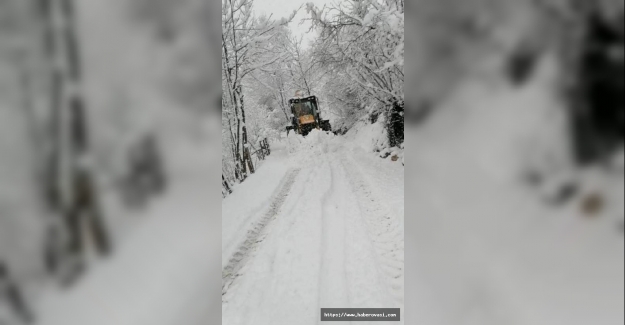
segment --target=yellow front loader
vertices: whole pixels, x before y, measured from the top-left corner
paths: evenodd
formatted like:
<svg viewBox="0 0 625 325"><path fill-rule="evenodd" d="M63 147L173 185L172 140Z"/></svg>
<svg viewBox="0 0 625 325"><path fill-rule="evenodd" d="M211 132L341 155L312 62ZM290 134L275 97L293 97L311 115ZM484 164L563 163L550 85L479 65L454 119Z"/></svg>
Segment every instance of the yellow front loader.
<svg viewBox="0 0 625 325"><path fill-rule="evenodd" d="M323 120L320 115L317 98L316 96L309 96L309 97L289 99L289 104L291 111L291 125L287 126L287 132L293 129L296 133L306 136L312 129L319 129L325 131L331 131L331 126L329 120Z"/></svg>

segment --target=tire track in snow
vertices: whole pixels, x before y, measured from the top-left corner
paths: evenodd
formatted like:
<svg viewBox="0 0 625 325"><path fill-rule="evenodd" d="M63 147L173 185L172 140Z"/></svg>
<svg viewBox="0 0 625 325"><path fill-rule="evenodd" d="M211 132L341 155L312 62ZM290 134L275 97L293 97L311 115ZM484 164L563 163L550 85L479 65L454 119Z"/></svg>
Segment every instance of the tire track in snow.
<svg viewBox="0 0 625 325"><path fill-rule="evenodd" d="M287 206L284 212L287 215L294 215L289 224L287 231L288 233L299 220L301 216L301 213L292 213L299 208L299 203L301 199L306 199L306 196L308 188L307 185L312 183L311 182L319 177L319 166L315 166L315 168L308 169L308 174L305 180L297 183L301 183L299 191L296 195L292 194L293 199L291 204Z"/></svg>
<svg viewBox="0 0 625 325"><path fill-rule="evenodd" d="M319 287L318 298L319 304L318 308L334 308L345 307L349 305L349 292L347 286L347 274L345 268L346 255L345 242L345 237L346 218L337 199L340 194L337 182L341 182L332 163L327 159L326 163L329 174L330 182L329 189L323 194L321 203L322 207L321 234L321 251L319 271Z"/></svg>
<svg viewBox="0 0 625 325"><path fill-rule="evenodd" d="M245 264L248 259L253 248L263 241L260 237L268 223L277 215L286 199L293 185L296 178L301 169L294 169L286 173L282 182L280 191L274 196L268 210L253 226L248 232L245 241L239 247L230 259L228 263L222 270L222 297L226 294L231 285L239 275L239 271Z"/></svg>
<svg viewBox="0 0 625 325"><path fill-rule="evenodd" d="M357 162L352 162L348 157L341 157L339 160L345 171L350 184L358 199L358 204L362 213L361 215L366 226L367 231L375 249L375 254L378 260L381 274L385 279L381 279L387 284L388 292L394 303L403 306L404 296L404 242L403 231L396 216L394 216L392 210L383 203L375 194L371 186L357 166Z"/></svg>
<svg viewBox="0 0 625 325"><path fill-rule="evenodd" d="M330 190L324 193L322 204L322 235L320 244L321 262L319 272L318 308L338 308L389 307L388 301L393 300L392 295L387 292L388 285L367 226L363 219L363 211L359 201L359 193L355 191L344 167L340 161L342 157L333 153L327 158L328 163L324 167L330 176Z"/></svg>

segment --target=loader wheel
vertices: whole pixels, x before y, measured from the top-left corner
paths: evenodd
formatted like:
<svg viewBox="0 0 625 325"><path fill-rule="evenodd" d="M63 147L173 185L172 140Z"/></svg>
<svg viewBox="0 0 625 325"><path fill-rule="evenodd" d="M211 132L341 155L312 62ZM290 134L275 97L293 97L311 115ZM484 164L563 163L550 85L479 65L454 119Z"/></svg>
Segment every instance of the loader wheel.
<svg viewBox="0 0 625 325"><path fill-rule="evenodd" d="M322 121L321 122L321 129L324 131L331 131L331 126L329 120L324 120Z"/></svg>

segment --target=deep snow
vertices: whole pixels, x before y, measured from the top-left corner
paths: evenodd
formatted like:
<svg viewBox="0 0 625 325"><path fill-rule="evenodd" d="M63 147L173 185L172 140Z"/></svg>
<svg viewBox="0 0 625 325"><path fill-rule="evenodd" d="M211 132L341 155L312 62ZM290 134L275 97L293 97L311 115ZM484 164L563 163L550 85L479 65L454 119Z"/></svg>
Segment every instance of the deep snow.
<svg viewBox="0 0 625 325"><path fill-rule="evenodd" d="M229 325L248 324L260 325L317 324L321 307L403 307L403 167L400 162L380 159L348 139L315 130L305 138L292 134L287 138L272 144L272 155L250 180L240 184L235 192L222 201L224 231L234 229L233 225L246 224L247 230L265 211L271 211L271 219L264 224L261 237L250 245L245 231L224 232L223 258L229 259L232 251L230 242L238 242L237 253L246 255L245 262L240 268L231 284L223 289L222 322ZM240 205L260 207L253 213L228 214L228 211L245 211ZM276 197L283 200L277 210L270 203L277 198L269 193L281 193ZM254 201L246 203L249 193L257 193L255 200L266 202L260 206ZM285 186L290 186L285 199L281 190ZM294 172L296 176L291 183L286 178ZM282 165L288 172L273 167Z"/></svg>
<svg viewBox="0 0 625 325"><path fill-rule="evenodd" d="M406 130L411 149L407 157L411 167L406 175L406 190L413 195L408 202L407 230L411 235L407 242L410 258L405 262L410 281L406 291L415 307L406 311L406 319L412 324L445 325L608 325L623 324L624 283L623 206L623 167L610 172L595 167L579 170L571 166L564 108L555 97L556 60L546 55L533 78L524 88L511 88L500 77L494 83L474 78L466 82L438 108L437 113L418 129ZM549 203L553 188L565 178L573 178L579 186L579 192L562 205ZM585 197L595 191L604 199L603 209L594 215L586 215L580 207ZM546 179L544 186L534 186L525 182L523 176L528 169L538 170ZM615 158L615 166L622 157L622 153Z"/></svg>
<svg viewBox="0 0 625 325"><path fill-rule="evenodd" d="M154 199L147 210L131 215L116 210L118 219L136 219L131 223L125 220L126 226L132 224L132 231L128 231L115 242L115 252L110 258L91 261L87 273L69 290L60 289L51 284L42 289L33 306L37 315L37 325L111 325L169 325L176 324L203 325L212 323L219 319L219 298L212 293L218 291L214 278L219 272L219 251L214 249L218 242L220 229L211 216L214 212L217 191L213 185L217 177L206 171L218 167L219 158L209 154L209 148L214 142L191 143L185 136L181 139L170 139L166 150L168 159L167 164L171 186L164 197Z"/></svg>

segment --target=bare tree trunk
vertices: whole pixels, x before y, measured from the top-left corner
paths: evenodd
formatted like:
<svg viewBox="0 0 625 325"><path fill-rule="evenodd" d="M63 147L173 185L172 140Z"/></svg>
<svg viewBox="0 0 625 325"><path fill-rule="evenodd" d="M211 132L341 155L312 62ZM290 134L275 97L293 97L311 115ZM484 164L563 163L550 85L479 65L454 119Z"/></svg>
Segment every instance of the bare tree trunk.
<svg viewBox="0 0 625 325"><path fill-rule="evenodd" d="M237 161L236 163L240 173L241 181L245 180L247 176L247 170L244 161L242 153L241 155L242 149L243 144L242 143L242 133L245 134L242 130L241 118L239 114L238 100L236 97L236 91L235 94L235 104L234 104L237 121L237 140L236 144L237 156Z"/></svg>
<svg viewBox="0 0 625 325"><path fill-rule="evenodd" d="M72 91L66 94L66 104L69 110L71 146L74 154L73 165L72 186L74 190L72 206L69 213L71 221L73 214L83 214L83 218L88 222L97 250L102 254L108 254L111 250L108 235L104 228L99 201L99 197L93 176L92 166L83 162L89 154L89 144L86 103L80 89L82 80L80 56L77 35L74 0L62 0L63 15L67 23L65 30L65 35L68 65L67 83ZM76 249L82 252L83 247L77 245Z"/></svg>
<svg viewBox="0 0 625 325"><path fill-rule="evenodd" d="M235 172L234 170L236 180L240 180L240 172L238 168L236 166L237 160L237 156L235 138L234 134L232 131L232 124L229 110L227 113L228 117L226 118L228 119L229 131L231 141L231 145L232 157L234 163L235 161Z"/></svg>
<svg viewBox="0 0 625 325"><path fill-rule="evenodd" d="M43 32L44 52L50 68L48 81L50 101L50 117L47 131L48 133L45 155L46 164L44 173L44 177L46 202L50 210L57 211L62 207L60 189L58 185L60 166L60 138L59 133L60 119L62 84L62 73L56 61L57 51L58 47L54 29L54 0L39 0L41 16L44 21L43 28Z"/></svg>
<svg viewBox="0 0 625 325"><path fill-rule="evenodd" d="M45 196L45 191L46 185L43 172L45 166L42 162L42 154L46 145L43 142L44 138L41 131L37 116L34 99L32 71L29 68L30 61L21 61L16 64L19 81L19 87L21 91L21 106L24 112L27 123L27 127L30 143L35 159L35 163L33 172L34 176L34 182L39 190L38 193L41 196L36 199L39 204Z"/></svg>
<svg viewBox="0 0 625 325"><path fill-rule="evenodd" d="M229 185L227 180L224 177L222 173L222 185L224 189L225 189L228 194L231 194L232 192L232 191Z"/></svg>
<svg viewBox="0 0 625 325"><path fill-rule="evenodd" d="M230 62L228 49L226 45L226 40L222 34L223 62L224 66L222 67L228 87L227 87L231 105L232 105L235 111L235 117L237 121L236 128L237 126L236 139L233 134L233 146L235 149L236 154L234 155L235 171L235 175L238 181L243 181L246 176L245 167L242 161L240 148L241 146L241 121L239 117L238 102L236 94L236 80L232 80L236 77L232 75L232 70L236 68L230 67ZM228 119L231 123L230 117Z"/></svg>
<svg viewBox="0 0 625 325"><path fill-rule="evenodd" d="M241 85L239 85L237 90L242 119L242 134L243 156L243 160L242 162L245 167L247 163L247 169L248 167L251 174L255 173L255 170L252 161L249 149L249 145L248 138L246 123L244 104L244 99L241 87Z"/></svg>
<svg viewBox="0 0 625 325"><path fill-rule="evenodd" d="M281 108L285 116L286 121L290 123L290 119L286 108L287 106L286 101L284 95L284 86L283 81L281 76L278 86L279 84L280 103Z"/></svg>
<svg viewBox="0 0 625 325"><path fill-rule="evenodd" d="M98 196L91 167L87 162L89 151L89 145L86 104L80 89L81 81L81 65L78 41L76 33L74 5L73 0L41 0L41 7L47 21L47 30L45 36L46 52L51 65L51 78L50 82L51 94L51 137L53 142L49 153L48 192L48 202L55 212L62 217L61 225L69 236L67 246L62 245L62 258L68 258L70 273L64 281L72 282L83 268L83 257L85 250L83 239L85 235L92 238L96 250L101 254L107 254L111 251L108 234L104 227L98 200ZM83 234L83 223L87 226L88 234ZM57 261L66 264L61 260Z"/></svg>
<svg viewBox="0 0 625 325"><path fill-rule="evenodd" d="M61 101L63 89L62 78L62 67L58 64L58 43L55 22L56 7L54 0L39 0L39 7L41 18L44 22L43 27L43 33L44 53L49 67L47 85L49 89L49 107L50 113L47 131L45 156L44 177L45 199L48 209L61 219L48 225L45 252L45 263L48 273L53 274L59 269L61 256L64 255L61 241L64 227L62 217L63 200L61 190L61 138L60 133L62 105Z"/></svg>

